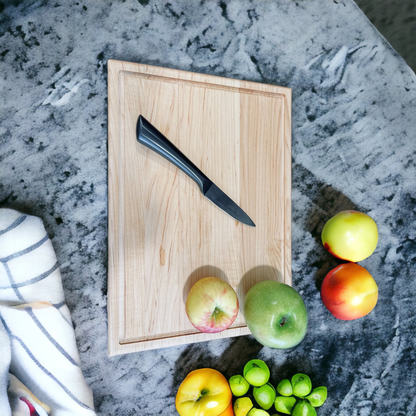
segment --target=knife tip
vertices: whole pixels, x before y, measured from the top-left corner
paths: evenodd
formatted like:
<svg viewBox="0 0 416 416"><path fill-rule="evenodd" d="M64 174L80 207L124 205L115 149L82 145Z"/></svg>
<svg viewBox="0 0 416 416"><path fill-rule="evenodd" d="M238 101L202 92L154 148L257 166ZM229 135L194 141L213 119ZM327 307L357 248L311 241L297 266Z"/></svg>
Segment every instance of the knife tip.
<svg viewBox="0 0 416 416"><path fill-rule="evenodd" d="M256 227L255 223L249 218L247 220L243 222L245 224L252 227Z"/></svg>

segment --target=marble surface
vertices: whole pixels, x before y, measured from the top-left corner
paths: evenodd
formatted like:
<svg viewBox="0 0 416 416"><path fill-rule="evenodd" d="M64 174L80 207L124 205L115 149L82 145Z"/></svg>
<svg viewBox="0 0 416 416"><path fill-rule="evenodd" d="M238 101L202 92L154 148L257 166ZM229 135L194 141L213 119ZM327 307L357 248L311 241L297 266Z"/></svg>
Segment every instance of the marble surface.
<svg viewBox="0 0 416 416"><path fill-rule="evenodd" d="M296 372L307 372L314 383L328 386L329 398L318 415L416 415L416 370L414 302L416 298L416 217L416 95L415 74L368 21L353 1L176 1L36 1L0 3L0 206L14 208L42 218L53 242L61 268L66 299L73 318L84 374L93 391L97 415L175 415L174 399L179 384L189 371L201 367L214 367L228 376L241 372L246 361L255 357L263 359L272 367L272 379L277 381ZM107 59L117 59L286 86L293 89L293 200L293 284L303 297L311 318L307 337L298 347L283 352L264 348L250 336L163 349L107 358L107 66ZM320 245L320 232L326 220L338 211L353 208L367 213L377 221L380 237L376 253L360 263L372 273L379 286L379 301L373 312L364 319L346 322L336 320L322 305L318 289L326 273L339 263Z"/></svg>

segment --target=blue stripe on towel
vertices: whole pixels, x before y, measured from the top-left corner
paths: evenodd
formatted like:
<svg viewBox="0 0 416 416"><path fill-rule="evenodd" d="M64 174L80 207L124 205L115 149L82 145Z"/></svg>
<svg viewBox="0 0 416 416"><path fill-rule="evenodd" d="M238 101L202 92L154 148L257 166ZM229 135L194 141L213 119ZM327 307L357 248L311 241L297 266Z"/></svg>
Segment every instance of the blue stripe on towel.
<svg viewBox="0 0 416 416"><path fill-rule="evenodd" d="M23 216L18 217L10 226L3 230L0 230L0 236L10 231L15 228L23 222L27 217L27 215L21 215Z"/></svg>
<svg viewBox="0 0 416 416"><path fill-rule="evenodd" d="M5 269L8 276L9 280L11 284L10 288L13 288L14 291L19 300L24 301L24 299L18 289L15 285L14 279L10 270L6 262L3 265Z"/></svg>
<svg viewBox="0 0 416 416"><path fill-rule="evenodd" d="M6 286L0 287L0 290L13 289L14 289L30 285L31 284L36 283L44 279L53 273L59 267L58 263L55 263L55 264L52 268L38 276L34 278L28 280L24 282L16 283L12 283L11 286ZM8 265L4 264L5 268Z"/></svg>
<svg viewBox="0 0 416 416"><path fill-rule="evenodd" d="M36 324L38 327L49 340L63 356L64 356L74 365L78 367L80 367L79 366L75 361L64 349L50 334L42 324L36 316L33 311L32 307L31 307L24 308Z"/></svg>
<svg viewBox="0 0 416 416"><path fill-rule="evenodd" d="M13 334L7 325L2 317L0 316L1 321L2 320L3 324L11 339L18 341L22 347L35 364L48 376L58 384L75 402L85 409L92 410L90 407L83 403L72 394L65 385L61 382L52 374L39 362L26 345L20 338Z"/></svg>
<svg viewBox="0 0 416 416"><path fill-rule="evenodd" d="M34 250L39 247L46 242L49 238L47 234L40 240L40 241L25 249L21 251L15 253L3 258L0 258L0 262L5 263L15 258L19 257L28 253Z"/></svg>

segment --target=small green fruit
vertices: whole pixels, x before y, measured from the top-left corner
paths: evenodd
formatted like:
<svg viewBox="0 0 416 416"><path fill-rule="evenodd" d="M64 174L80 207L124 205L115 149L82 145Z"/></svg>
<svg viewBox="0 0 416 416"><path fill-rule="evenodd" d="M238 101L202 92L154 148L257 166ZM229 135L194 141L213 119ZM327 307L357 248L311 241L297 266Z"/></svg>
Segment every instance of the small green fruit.
<svg viewBox="0 0 416 416"><path fill-rule="evenodd" d="M275 409L279 412L287 414L291 415L292 411L292 410L296 403L296 399L293 397L289 397L278 396L275 400Z"/></svg>
<svg viewBox="0 0 416 416"><path fill-rule="evenodd" d="M285 396L290 396L293 394L293 390L291 382L287 379L284 379L279 383L277 387L277 391L280 395Z"/></svg>
<svg viewBox="0 0 416 416"><path fill-rule="evenodd" d="M252 408L248 414L247 416L270 416L270 415L267 411L260 409Z"/></svg>
<svg viewBox="0 0 416 416"><path fill-rule="evenodd" d="M310 378L305 374L299 373L293 376L291 381L293 389L293 394L298 397L302 398L306 396L311 392L312 388L312 384Z"/></svg>
<svg viewBox="0 0 416 416"><path fill-rule="evenodd" d="M317 416L317 414L315 408L309 403L307 401L301 400L296 405L293 410L292 416Z"/></svg>
<svg viewBox="0 0 416 416"><path fill-rule="evenodd" d="M318 407L322 406L325 401L327 397L327 388L323 386L322 387L318 387L314 389L310 395L306 397L309 401L314 407Z"/></svg>
<svg viewBox="0 0 416 416"><path fill-rule="evenodd" d="M238 398L235 402L233 408L235 416L246 416L252 408L253 404L250 398L248 397L244 397L242 398Z"/></svg>
<svg viewBox="0 0 416 416"><path fill-rule="evenodd" d="M271 408L275 400L276 396L276 392L273 386L269 383L266 384L260 387L254 387L253 392L254 397L257 402L263 409L267 410Z"/></svg>
<svg viewBox="0 0 416 416"><path fill-rule="evenodd" d="M268 367L264 361L257 359L253 359L246 364L243 371L244 378L253 386L259 387L267 383L270 377L270 371Z"/></svg>
<svg viewBox="0 0 416 416"><path fill-rule="evenodd" d="M229 380L230 389L235 396L242 396L248 392L250 386L248 382L245 380L243 376L239 375L233 375Z"/></svg>

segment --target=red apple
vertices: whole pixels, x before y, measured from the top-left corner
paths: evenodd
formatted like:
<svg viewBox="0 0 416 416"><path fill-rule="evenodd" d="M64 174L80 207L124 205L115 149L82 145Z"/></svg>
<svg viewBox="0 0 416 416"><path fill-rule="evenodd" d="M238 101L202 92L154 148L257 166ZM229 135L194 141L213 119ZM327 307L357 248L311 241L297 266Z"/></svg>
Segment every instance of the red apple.
<svg viewBox="0 0 416 416"><path fill-rule="evenodd" d="M186 312L189 319L193 326L201 332L212 333L220 332L228 328L235 320L237 316L239 308L239 302L235 291L227 282L215 277L206 277L196 282L192 287L186 301Z"/></svg>
<svg viewBox="0 0 416 416"><path fill-rule="evenodd" d="M369 272L364 268L354 263L346 263L338 266L329 272L324 279L321 289L321 297L322 301L328 310L337 318L343 320L353 320L364 316L371 312L377 303L378 295L378 287L375 281Z"/></svg>

